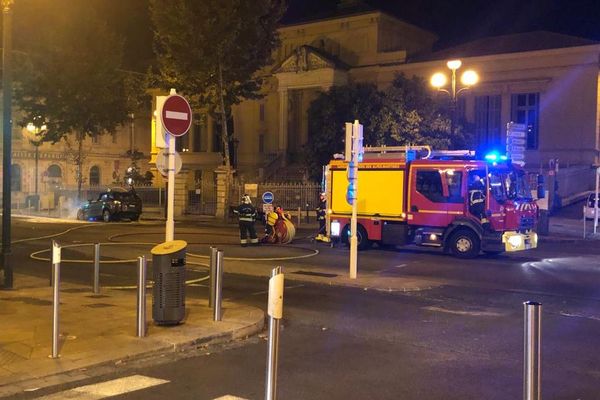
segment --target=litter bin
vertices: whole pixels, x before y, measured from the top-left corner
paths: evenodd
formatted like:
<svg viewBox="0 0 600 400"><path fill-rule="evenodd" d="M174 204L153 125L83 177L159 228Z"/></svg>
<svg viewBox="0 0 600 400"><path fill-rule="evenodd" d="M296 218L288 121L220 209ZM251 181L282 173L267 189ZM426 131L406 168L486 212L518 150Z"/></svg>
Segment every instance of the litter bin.
<svg viewBox="0 0 600 400"><path fill-rule="evenodd" d="M549 235L549 219L550 219L548 210L540 210L539 219L538 218L537 229L537 233L540 235L545 236Z"/></svg>
<svg viewBox="0 0 600 400"><path fill-rule="evenodd" d="M157 245L151 250L152 258L153 278L154 282L153 291L152 313L154 322L158 325L175 325L181 323L185 315L185 263L187 242L180 240L174 240Z"/></svg>

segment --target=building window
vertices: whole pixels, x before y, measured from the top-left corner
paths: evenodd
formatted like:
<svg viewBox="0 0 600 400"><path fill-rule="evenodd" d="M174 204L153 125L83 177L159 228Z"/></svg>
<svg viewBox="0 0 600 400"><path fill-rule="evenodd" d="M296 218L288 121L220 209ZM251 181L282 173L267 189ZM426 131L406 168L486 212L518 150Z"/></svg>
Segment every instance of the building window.
<svg viewBox="0 0 600 400"><path fill-rule="evenodd" d="M265 104L263 103L262 102L259 106L259 118L260 122L264 122L265 120Z"/></svg>
<svg viewBox="0 0 600 400"><path fill-rule="evenodd" d="M112 133L111 135L112 139L112 143L115 144L117 143L117 137L116 133Z"/></svg>
<svg viewBox="0 0 600 400"><path fill-rule="evenodd" d="M539 93L526 93L524 94L512 94L511 105L511 120L516 123L527 125L527 149L537 149L539 144Z"/></svg>
<svg viewBox="0 0 600 400"><path fill-rule="evenodd" d="M89 176L89 180L90 186L99 186L100 184L100 170L98 166L92 166L90 169Z"/></svg>
<svg viewBox="0 0 600 400"><path fill-rule="evenodd" d="M199 124L194 124L192 130L193 139L192 142L192 151L195 152L201 152L202 150L202 126Z"/></svg>
<svg viewBox="0 0 600 400"><path fill-rule="evenodd" d="M21 169L20 165L14 163L11 167L12 171L11 172L11 191L18 192L22 190L22 182Z"/></svg>
<svg viewBox="0 0 600 400"><path fill-rule="evenodd" d="M416 179L416 190L428 199L433 202L445 202L445 199L443 195L443 189L441 177L439 171L422 170L417 172Z"/></svg>
<svg viewBox="0 0 600 400"><path fill-rule="evenodd" d="M475 96L475 132L479 145L488 149L500 149L502 142L501 115L501 95L494 95L492 96Z"/></svg>
<svg viewBox="0 0 600 400"><path fill-rule="evenodd" d="M181 153L182 152L189 152L190 149L189 144L189 134L185 134L185 135L178 137L177 138L175 142L176 142L176 151Z"/></svg>
<svg viewBox="0 0 600 400"><path fill-rule="evenodd" d="M258 139L258 152L262 154L263 153L265 152L265 135L264 133L260 133Z"/></svg>
<svg viewBox="0 0 600 400"><path fill-rule="evenodd" d="M99 144L100 142L99 135L95 135L93 136L92 137L92 143L95 144Z"/></svg>

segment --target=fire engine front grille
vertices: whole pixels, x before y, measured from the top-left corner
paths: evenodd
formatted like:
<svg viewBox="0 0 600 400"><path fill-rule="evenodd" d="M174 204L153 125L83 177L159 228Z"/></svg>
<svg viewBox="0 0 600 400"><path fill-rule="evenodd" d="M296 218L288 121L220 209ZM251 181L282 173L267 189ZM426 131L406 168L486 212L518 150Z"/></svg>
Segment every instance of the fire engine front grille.
<svg viewBox="0 0 600 400"><path fill-rule="evenodd" d="M533 229L534 225L534 218L532 217L528 217L522 216L520 219L519 230L528 230Z"/></svg>

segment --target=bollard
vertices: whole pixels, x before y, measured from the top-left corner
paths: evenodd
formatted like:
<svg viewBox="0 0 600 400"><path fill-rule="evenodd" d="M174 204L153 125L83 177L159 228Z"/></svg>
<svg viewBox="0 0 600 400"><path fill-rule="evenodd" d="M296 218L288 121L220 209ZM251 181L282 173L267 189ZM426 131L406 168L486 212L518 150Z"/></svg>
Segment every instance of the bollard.
<svg viewBox="0 0 600 400"><path fill-rule="evenodd" d="M300 227L301 223L301 207L298 207L297 222L297 226Z"/></svg>
<svg viewBox="0 0 600 400"><path fill-rule="evenodd" d="M541 400L541 317L542 303L529 301L524 303L524 319L525 323L524 328L524 377L523 400Z"/></svg>
<svg viewBox="0 0 600 400"><path fill-rule="evenodd" d="M214 283L215 293L214 302L213 321L222 321L222 312L221 308L222 304L222 290L223 268L223 251L217 251L216 264L214 279Z"/></svg>
<svg viewBox="0 0 600 400"><path fill-rule="evenodd" d="M137 337L146 337L146 270L146 260L145 256L140 256L142 257L138 257L138 273L137 296Z"/></svg>
<svg viewBox="0 0 600 400"><path fill-rule="evenodd" d="M283 302L284 276L282 272L282 268L279 266L272 270L271 277L269 281L268 307L269 323L268 351L267 358L266 378L265 387L265 400L276 400L277 394L277 376L278 354L278 347L280 327L280 319L282 318Z"/></svg>
<svg viewBox="0 0 600 400"><path fill-rule="evenodd" d="M208 303L209 308L213 308L215 299L215 286L216 278L215 280L216 270L217 256L218 248L210 246L210 259L209 282L209 305Z"/></svg>
<svg viewBox="0 0 600 400"><path fill-rule="evenodd" d="M587 238L586 237L586 215L585 210L586 212L586 208L584 205L583 210L583 239Z"/></svg>
<svg viewBox="0 0 600 400"><path fill-rule="evenodd" d="M52 254L53 276L53 312L52 335L52 351L51 358L55 359L59 357L59 317L60 295L60 274L61 252L61 247L56 241L52 241Z"/></svg>
<svg viewBox="0 0 600 400"><path fill-rule="evenodd" d="M95 294L99 294L100 292L99 274L100 272L100 244L95 242L94 247L94 268L93 289L93 293Z"/></svg>

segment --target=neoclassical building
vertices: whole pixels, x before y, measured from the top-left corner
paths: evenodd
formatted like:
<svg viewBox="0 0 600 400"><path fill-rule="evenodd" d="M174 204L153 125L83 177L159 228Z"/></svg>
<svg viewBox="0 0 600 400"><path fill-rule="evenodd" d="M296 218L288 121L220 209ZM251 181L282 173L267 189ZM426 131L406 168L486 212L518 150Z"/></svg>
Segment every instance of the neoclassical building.
<svg viewBox="0 0 600 400"><path fill-rule="evenodd" d="M263 99L245 101L234 107L232 123L233 141L231 147L237 173L248 181L289 177L285 170L292 170L300 147L308 140L308 106L320 91L351 82L372 82L382 89L390 84L396 74L415 75L428 79L435 72L449 72L445 65L448 60L459 58L464 68L478 71L480 82L459 96L459 113L473 128L480 145L501 149L506 145L506 124L511 121L528 125L525 155L526 167L532 170L547 168L549 160L558 159L561 166L579 166L583 172L574 174L575 178L587 181L591 165L598 164L600 147L600 96L599 73L600 44L589 40L547 32L536 32L486 38L433 53L432 48L437 38L434 34L380 11L365 11L347 14L342 9L339 15L280 27L281 45L274 56L275 64L261 72L266 78ZM221 163L219 138L214 122L204 116L178 146L183 152L184 169L188 188L214 184L214 171Z"/></svg>

